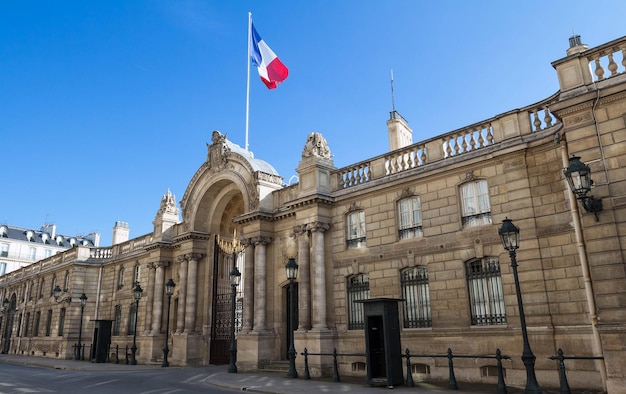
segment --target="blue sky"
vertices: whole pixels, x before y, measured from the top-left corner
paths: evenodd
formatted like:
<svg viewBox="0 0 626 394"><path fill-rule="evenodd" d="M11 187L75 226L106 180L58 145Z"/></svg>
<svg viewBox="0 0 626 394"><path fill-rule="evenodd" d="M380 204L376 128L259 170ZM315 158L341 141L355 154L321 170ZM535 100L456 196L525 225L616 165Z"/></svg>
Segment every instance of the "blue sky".
<svg viewBox="0 0 626 394"><path fill-rule="evenodd" d="M101 245L110 245L114 221L128 221L132 238L152 231L152 223L162 195L170 188L179 202L192 176L205 160L212 130L219 130L240 146L245 146L245 115L248 12L252 12L256 30L290 70L289 78L275 90L268 90L251 68L249 147L256 157L270 162L288 183L298 164L308 133L318 131L326 137L338 169L388 151L386 123L391 109L390 69L394 71L395 107L412 126L414 143L541 100L559 90L556 74L550 63L565 56L571 34L580 34L584 43L594 47L625 35L623 19L626 9L625 1L419 1L399 0L233 1L210 0L0 1L0 140L3 167L1 189L0 222L37 229L44 223L56 223L59 233L72 235L101 232Z"/></svg>

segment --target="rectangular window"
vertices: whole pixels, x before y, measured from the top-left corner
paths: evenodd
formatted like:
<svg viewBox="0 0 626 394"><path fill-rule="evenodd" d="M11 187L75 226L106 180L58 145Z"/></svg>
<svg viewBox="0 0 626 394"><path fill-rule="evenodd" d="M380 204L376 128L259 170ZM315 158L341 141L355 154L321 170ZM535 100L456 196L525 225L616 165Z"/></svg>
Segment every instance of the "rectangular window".
<svg viewBox="0 0 626 394"><path fill-rule="evenodd" d="M47 258L51 256L52 254L52 250L48 249L45 249L44 252L44 257Z"/></svg>
<svg viewBox="0 0 626 394"><path fill-rule="evenodd" d="M121 323L121 305L116 305L115 308L115 313L113 326L112 335L114 336L118 336L120 335Z"/></svg>
<svg viewBox="0 0 626 394"><path fill-rule="evenodd" d="M398 202L399 232L399 239L409 239L423 236L422 227L421 209L419 197L408 197Z"/></svg>
<svg viewBox="0 0 626 394"><path fill-rule="evenodd" d="M50 336L51 332L52 314L52 310L48 310L47 312L46 327L45 332L45 336Z"/></svg>
<svg viewBox="0 0 626 394"><path fill-rule="evenodd" d="M26 315L26 318L24 324L24 337L28 337L29 335L29 329L30 317L30 313L29 311Z"/></svg>
<svg viewBox="0 0 626 394"><path fill-rule="evenodd" d="M134 303L130 306L128 324L127 331L127 335L134 335L136 327L137 319L137 315L136 304Z"/></svg>
<svg viewBox="0 0 626 394"><path fill-rule="evenodd" d="M20 312L19 316L17 328L17 335L15 336L19 337L21 334L21 327L23 315Z"/></svg>
<svg viewBox="0 0 626 394"><path fill-rule="evenodd" d="M37 311L35 315L35 319L33 331L33 336L36 337L37 337L39 333L39 329L41 313L40 311Z"/></svg>
<svg viewBox="0 0 626 394"><path fill-rule="evenodd" d="M484 258L466 263L467 278L470 302L471 318L472 325L491 325L506 324L506 315L500 270L499 261L495 258Z"/></svg>
<svg viewBox="0 0 626 394"><path fill-rule="evenodd" d="M28 252L28 258L33 261L36 260L36 248L34 247L29 247Z"/></svg>
<svg viewBox="0 0 626 394"><path fill-rule="evenodd" d="M59 315L58 334L58 336L63 336L64 334L64 325L66 312L66 308L61 308Z"/></svg>
<svg viewBox="0 0 626 394"><path fill-rule="evenodd" d="M0 257L8 257L9 245L9 244L4 243L0 243Z"/></svg>
<svg viewBox="0 0 626 394"><path fill-rule="evenodd" d="M360 274L348 278L347 290L348 306L348 330L363 329L365 328L363 312L363 303L357 301L369 299L370 297L369 280L369 275L365 274Z"/></svg>
<svg viewBox="0 0 626 394"><path fill-rule="evenodd" d="M401 285L403 297L406 301L403 303L404 311L404 328L411 328L432 327L432 321L429 290L428 272L426 267L412 267L401 271Z"/></svg>
<svg viewBox="0 0 626 394"><path fill-rule="evenodd" d="M347 247L350 249L364 247L366 246L365 212L361 210L353 212L347 215Z"/></svg>
<svg viewBox="0 0 626 394"><path fill-rule="evenodd" d="M5 262L0 262L0 275L4 275L6 272L7 263Z"/></svg>
<svg viewBox="0 0 626 394"><path fill-rule="evenodd" d="M487 181L485 180L476 180L478 181L468 182L461 186L460 190L461 194L462 212L462 223L464 227L473 227L492 223Z"/></svg>
<svg viewBox="0 0 626 394"><path fill-rule="evenodd" d="M137 263L134 267L134 278L133 282L135 286L140 283L140 265L138 264Z"/></svg>

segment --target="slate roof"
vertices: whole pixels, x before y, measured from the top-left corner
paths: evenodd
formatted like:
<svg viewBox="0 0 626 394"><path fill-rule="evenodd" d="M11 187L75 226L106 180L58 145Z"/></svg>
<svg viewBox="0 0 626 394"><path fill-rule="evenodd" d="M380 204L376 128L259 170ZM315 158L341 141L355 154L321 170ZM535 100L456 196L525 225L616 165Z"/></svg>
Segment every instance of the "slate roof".
<svg viewBox="0 0 626 394"><path fill-rule="evenodd" d="M93 241L83 236L70 236L57 233L56 232L54 240L47 232L41 230L37 230L18 227L5 224L1 224L0 228L5 227L6 229L6 234L2 234L0 229L0 242L3 239L8 239L32 243L42 245L49 245L55 247L70 247L70 239L75 237L77 245L94 247ZM55 239L60 236L63 238L63 244L59 245ZM29 240L27 236L29 231L32 231L33 235L32 240ZM48 238L46 242L44 234L48 234Z"/></svg>

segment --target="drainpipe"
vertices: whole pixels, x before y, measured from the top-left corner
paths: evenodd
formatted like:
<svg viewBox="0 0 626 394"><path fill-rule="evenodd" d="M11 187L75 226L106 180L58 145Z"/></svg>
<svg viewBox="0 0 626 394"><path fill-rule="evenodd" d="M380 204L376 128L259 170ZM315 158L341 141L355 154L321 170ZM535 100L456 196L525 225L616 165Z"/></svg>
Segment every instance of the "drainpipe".
<svg viewBox="0 0 626 394"><path fill-rule="evenodd" d="M99 320L99 315L100 297L102 285L102 277L103 265L105 264L100 264L98 278L98 284L96 298L95 319L95 320Z"/></svg>
<svg viewBox="0 0 626 394"><path fill-rule="evenodd" d="M593 336L593 352L595 357L602 357L603 353L601 339L597 326L597 311L595 301L595 297L592 284L586 250L578 208L578 202L573 193L568 191L570 209L574 226L576 241L576 245L582 271L589 314ZM605 363L604 359L596 360L596 366L600 371L602 380L603 390L607 391L607 376ZM568 153L566 144L561 144L560 148L562 160L563 168L567 168L569 164ZM565 185L566 189L569 190L569 186Z"/></svg>

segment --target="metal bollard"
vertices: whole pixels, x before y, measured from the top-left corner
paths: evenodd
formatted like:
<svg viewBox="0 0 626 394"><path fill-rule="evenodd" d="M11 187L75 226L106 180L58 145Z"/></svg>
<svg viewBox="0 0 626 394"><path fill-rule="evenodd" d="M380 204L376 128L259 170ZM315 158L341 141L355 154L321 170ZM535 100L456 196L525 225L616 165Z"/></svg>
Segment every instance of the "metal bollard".
<svg viewBox="0 0 626 394"><path fill-rule="evenodd" d="M304 373L304 377L306 380L310 380L310 375L308 363L308 350L305 346L303 354L301 355L304 355L304 369L305 369Z"/></svg>
<svg viewBox="0 0 626 394"><path fill-rule="evenodd" d="M406 364L407 374L406 385L409 387L413 387L415 386L414 381L412 375L410 359L410 352L408 348L406 348L405 354L406 360L407 358Z"/></svg>
<svg viewBox="0 0 626 394"><path fill-rule="evenodd" d="M335 347L333 350L333 381L338 382L340 381L338 369L337 358L337 352Z"/></svg>
<svg viewBox="0 0 626 394"><path fill-rule="evenodd" d="M453 365L453 359L452 350L448 347L447 354L449 369L449 379L448 388L451 390L458 390L457 382L455 377Z"/></svg>

